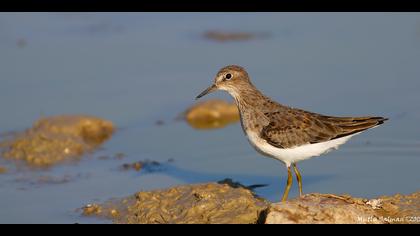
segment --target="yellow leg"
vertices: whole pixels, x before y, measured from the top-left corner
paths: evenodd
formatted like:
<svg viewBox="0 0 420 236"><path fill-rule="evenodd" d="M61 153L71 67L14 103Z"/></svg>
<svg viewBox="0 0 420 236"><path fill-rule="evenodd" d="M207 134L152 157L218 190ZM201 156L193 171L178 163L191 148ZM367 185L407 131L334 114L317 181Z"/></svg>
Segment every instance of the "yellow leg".
<svg viewBox="0 0 420 236"><path fill-rule="evenodd" d="M288 175L287 184L282 198L282 202L285 202L287 200L290 189L292 185L293 178L292 173L290 166L286 167L288 168Z"/></svg>
<svg viewBox="0 0 420 236"><path fill-rule="evenodd" d="M298 183L299 187L299 194L301 198L303 196L302 183L302 178L300 173L298 169L296 164L293 164L294 169Z"/></svg>

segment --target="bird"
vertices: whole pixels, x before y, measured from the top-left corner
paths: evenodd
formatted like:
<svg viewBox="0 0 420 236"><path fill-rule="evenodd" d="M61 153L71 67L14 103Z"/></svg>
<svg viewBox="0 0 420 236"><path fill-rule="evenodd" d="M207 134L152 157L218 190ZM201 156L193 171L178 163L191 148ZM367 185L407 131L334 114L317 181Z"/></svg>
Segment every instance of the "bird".
<svg viewBox="0 0 420 236"><path fill-rule="evenodd" d="M195 98L198 99L210 93L220 90L229 93L234 99L239 112L241 127L251 146L262 155L281 161L285 164L288 174L287 181L281 201L285 202L288 198L289 192L293 182L292 167L296 177L299 189L299 196L303 197L302 182L302 176L297 166L298 162L322 155L336 149L354 136L384 123L388 118L377 116L344 117L324 115L281 104L266 96L254 86L247 72L243 67L236 65L228 65L219 70L212 84Z"/></svg>

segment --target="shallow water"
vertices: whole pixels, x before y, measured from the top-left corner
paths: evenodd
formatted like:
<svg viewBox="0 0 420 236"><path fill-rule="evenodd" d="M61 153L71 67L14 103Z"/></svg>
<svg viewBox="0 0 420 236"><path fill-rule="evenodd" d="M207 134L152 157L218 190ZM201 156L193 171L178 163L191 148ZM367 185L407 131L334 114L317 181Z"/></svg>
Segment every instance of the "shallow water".
<svg viewBox="0 0 420 236"><path fill-rule="evenodd" d="M0 223L100 223L105 221L82 217L76 209L86 204L129 195L138 191L167 187L179 184L208 182L231 178L246 185L270 184L257 190L258 194L272 201L280 199L287 172L282 164L268 158L263 158L249 146L238 123L222 129L210 130L195 130L182 121L175 121L176 116L195 102L194 97L210 84L218 69L228 64L238 64L246 67L256 86L269 96L285 104L321 113L336 115L381 115L391 118L385 125L355 137L337 151L301 163L305 192L349 193L355 196L372 197L419 190L420 140L418 122L420 118L420 13L169 13L0 13L0 106L3 110L0 119L0 132L23 130L42 116L81 113L99 116L113 121L119 129L114 137L97 152L74 164L58 166L46 171L16 171L12 164L0 159L0 165L10 168L8 174L0 174ZM200 36L207 30L253 32L270 35L254 40L221 43L204 39ZM163 162L174 159L155 172L119 171L120 165L146 159ZM100 156L113 156L118 153L125 153L125 159L99 160ZM56 183L37 181L40 176L56 176ZM231 100L225 93L220 92L207 97ZM290 196L296 196L297 190L295 185ZM159 126L154 123L160 119L165 123Z"/></svg>

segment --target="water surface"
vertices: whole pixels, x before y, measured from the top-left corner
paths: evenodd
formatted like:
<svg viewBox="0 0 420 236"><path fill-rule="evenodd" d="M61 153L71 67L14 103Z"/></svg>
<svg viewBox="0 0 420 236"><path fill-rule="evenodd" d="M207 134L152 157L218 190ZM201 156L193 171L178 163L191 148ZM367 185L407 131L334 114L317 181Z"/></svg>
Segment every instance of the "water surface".
<svg viewBox="0 0 420 236"><path fill-rule="evenodd" d="M207 131L195 130L183 122L175 121L175 117L195 102L194 97L210 84L218 69L229 64L238 64L246 67L256 86L269 96L288 105L331 115L381 115L391 118L385 125L355 137L337 151L301 163L305 192L344 193L365 197L399 193L409 193L419 189L420 133L418 122L420 118L420 14L413 13L0 13L0 132L6 132L26 129L41 116L81 113L98 116L113 121L119 129L114 137L99 151L75 164L57 166L48 171L15 171L11 164L0 159L0 164L11 169L9 173L0 175L0 223L7 223L83 223L104 221L81 217L75 210L85 204L128 195L138 191L167 187L179 184L208 182L231 178L246 185L269 183L268 187L257 189L257 193L273 202L279 200L286 180L286 170L282 164L271 159L263 158L249 146L238 123L225 128ZM263 33L270 36L253 40L222 43L204 39L200 36L208 30ZM151 173L118 170L119 165L145 159L164 162L171 158L175 161L164 165L163 170ZM47 184L37 183L36 178L47 175L56 177L69 176L65 183ZM113 156L117 153L125 153L124 160L98 160L101 155ZM208 97L232 100L228 95L220 92ZM295 197L298 191L295 185L290 196ZM157 120L162 120L165 124L157 126Z"/></svg>

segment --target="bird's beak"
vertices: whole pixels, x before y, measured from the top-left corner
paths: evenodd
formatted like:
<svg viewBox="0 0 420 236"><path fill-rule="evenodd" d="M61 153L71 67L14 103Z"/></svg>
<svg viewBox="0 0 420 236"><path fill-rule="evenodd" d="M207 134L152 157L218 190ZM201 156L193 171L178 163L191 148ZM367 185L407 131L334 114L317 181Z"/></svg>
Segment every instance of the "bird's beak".
<svg viewBox="0 0 420 236"><path fill-rule="evenodd" d="M205 90L196 97L196 99L198 99L206 95L207 94L208 94L217 90L216 84L215 86L214 84L212 85Z"/></svg>

